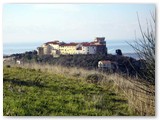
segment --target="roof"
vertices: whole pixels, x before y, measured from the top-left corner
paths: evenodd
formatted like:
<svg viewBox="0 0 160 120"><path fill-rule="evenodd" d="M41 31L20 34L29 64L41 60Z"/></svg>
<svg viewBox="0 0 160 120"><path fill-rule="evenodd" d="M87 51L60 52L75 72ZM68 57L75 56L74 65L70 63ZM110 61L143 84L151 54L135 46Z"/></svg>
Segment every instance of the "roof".
<svg viewBox="0 0 160 120"><path fill-rule="evenodd" d="M60 45L61 46L75 46L79 44L77 43L68 43Z"/></svg>
<svg viewBox="0 0 160 120"><path fill-rule="evenodd" d="M44 44L59 44L59 41L57 40L55 41L51 41Z"/></svg>
<svg viewBox="0 0 160 120"><path fill-rule="evenodd" d="M109 60L102 60L98 62L102 62L104 64L110 64L112 62Z"/></svg>
<svg viewBox="0 0 160 120"><path fill-rule="evenodd" d="M104 40L106 38L104 37L97 37L94 39L100 40Z"/></svg>
<svg viewBox="0 0 160 120"><path fill-rule="evenodd" d="M81 42L82 46L98 46L94 44L90 42L91 43L87 42L83 42L82 44Z"/></svg>
<svg viewBox="0 0 160 120"><path fill-rule="evenodd" d="M94 42L89 42L92 44L99 43L96 41L92 41Z"/></svg>
<svg viewBox="0 0 160 120"><path fill-rule="evenodd" d="M98 46L102 45L100 44L96 41L89 42L75 43L76 42L66 43L60 42L57 40L53 41L52 41L44 43L45 44L47 45L50 44L58 45L63 46L75 46L79 44L81 44L83 46ZM106 39L103 37L97 37L96 39L100 40L98 39L102 40L100 39Z"/></svg>
<svg viewBox="0 0 160 120"><path fill-rule="evenodd" d="M90 43L86 42L82 43L82 46L90 46Z"/></svg>

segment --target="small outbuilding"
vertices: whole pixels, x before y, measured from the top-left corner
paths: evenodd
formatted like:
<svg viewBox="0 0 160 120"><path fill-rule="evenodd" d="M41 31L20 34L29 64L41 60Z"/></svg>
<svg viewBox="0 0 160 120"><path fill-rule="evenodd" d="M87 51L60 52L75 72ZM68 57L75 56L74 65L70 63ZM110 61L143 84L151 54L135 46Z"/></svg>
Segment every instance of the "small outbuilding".
<svg viewBox="0 0 160 120"><path fill-rule="evenodd" d="M102 60L98 62L98 67L99 69L108 70L114 72L118 69L118 67L117 62L113 62L109 60Z"/></svg>
<svg viewBox="0 0 160 120"><path fill-rule="evenodd" d="M102 60L98 62L98 68L106 68L111 69L112 65L111 67L111 61L107 60Z"/></svg>

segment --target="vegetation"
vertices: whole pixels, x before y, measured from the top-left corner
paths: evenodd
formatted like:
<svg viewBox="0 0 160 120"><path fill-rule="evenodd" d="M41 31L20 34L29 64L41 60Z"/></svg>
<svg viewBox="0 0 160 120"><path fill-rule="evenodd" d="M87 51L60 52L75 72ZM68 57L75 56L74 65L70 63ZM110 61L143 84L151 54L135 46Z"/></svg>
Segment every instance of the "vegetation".
<svg viewBox="0 0 160 120"><path fill-rule="evenodd" d="M59 65L67 67L79 67L84 68L89 70L93 70L98 69L98 62L101 60L109 60L113 62L116 62L118 66L118 70L113 70L114 72L126 74L130 76L137 76L137 72L139 76L144 73L142 71L140 68L142 63L144 64L144 62L140 61L130 57L122 56L121 50L118 49L117 52L118 55L104 54L99 54L91 55L93 54L81 55L62 55L59 57L55 58L51 55L47 55L39 56L34 52L27 52L23 54L17 54L11 55L16 57L14 58L20 60L24 63L31 63L46 64L55 65Z"/></svg>
<svg viewBox="0 0 160 120"><path fill-rule="evenodd" d="M73 90L78 96L80 93L85 97L85 101L87 101L91 102L91 99L86 98L90 93L90 98L94 97L92 102L94 101L98 101L104 105L102 106L109 105L101 99L105 94L107 95L114 92L114 96L121 99L126 100L125 107L131 112L126 111L126 115L135 115L148 116L155 115L155 86L147 83L139 79L127 77L121 77L123 76L117 74L113 74L99 73L98 71L92 70L86 70L82 68L70 67L63 67L59 65L41 64L29 63L31 64L16 65L17 67L11 67L15 65L13 65L12 64L10 68L4 68L4 86L5 86L10 83L14 89L16 85L19 89L24 87L24 85L21 85L21 87L8 81L5 82L5 78L9 79L8 78L7 76L12 76L15 80L19 76L21 76L20 80L37 81L34 79L37 74L37 78L45 78L40 80L43 82L37 83L37 85L42 86L44 85L49 86L53 83L54 84L55 83L54 78L55 80L55 76L58 76L58 80L62 82L59 85L58 83L53 86L55 86L63 88L64 84L71 87L63 92L67 92L67 91L71 92L70 96L74 96L71 91ZM9 97L5 99L4 100L4 104L7 100L8 101L7 105L10 105L10 100L13 96L13 95L9 89L8 85L7 87L4 87L4 91L8 91L8 95L4 93L4 98L6 95ZM32 97L33 97L35 93L40 90L39 87L34 86L32 87L26 87L29 92L27 92L33 94ZM21 99L17 96L18 92L14 95L17 97L13 98L20 102L23 98L29 100L28 98L29 96L25 94L22 94ZM89 88L88 87L89 86L93 88L87 91L88 95L82 93L85 91ZM99 109L103 114L97 114L100 115L110 115ZM35 92L29 90L33 87L38 90ZM44 95L43 92L45 87L41 87L42 91L40 91L43 95L42 96ZM41 94L39 93L37 99L35 100L40 99L41 99ZM96 88L96 93L91 95L90 92L95 91ZM60 95L60 90L57 90L57 95ZM81 113L78 115L92 115L90 114L81 114ZM121 114L112 113L114 114L109 114L112 115L119 115ZM5 113L5 115L10 115L6 113L9 111L3 113ZM46 96L50 98L49 94ZM78 93L77 89L80 89ZM32 79L30 77L34 76ZM49 91L52 89L48 89ZM109 97L113 97L112 95ZM71 90L70 88L74 89ZM115 106L118 107L119 105ZM31 84L30 81L29 84ZM26 69L21 69L24 68ZM54 82L49 82L52 81ZM84 86L81 85L83 84Z"/></svg>
<svg viewBox="0 0 160 120"><path fill-rule="evenodd" d="M123 115L136 115L128 106L128 102L123 95L116 93L113 86L114 86L112 81L105 81L105 87L99 83L91 82L87 81L87 75L85 79L78 77L69 76L67 77L62 74L53 74L47 72L43 72L42 69L30 69L18 67L4 67L4 79L3 108L3 112L5 116L53 116L51 115L58 116L68 116L72 115L77 116L81 115L86 116L100 116ZM90 79L93 77L88 77Z"/></svg>
<svg viewBox="0 0 160 120"><path fill-rule="evenodd" d="M23 54L19 54L11 55L24 62L23 65L19 65L16 67L12 65L8 65L4 67L4 105L4 115L10 116L17 115L42 115L46 116L49 115L63 116L76 115L98 116L129 115L133 115L150 116L155 115L155 45L155 19L152 14L153 25L152 23L150 28L147 23L147 29L145 33L142 29L139 18L138 19L141 35L142 33L142 39L137 39L136 37L135 45L131 45L135 50L141 59L146 59L144 60L136 60L132 58L122 56L122 53L117 51L117 55L102 54L90 55L62 55L57 58L53 58L53 56L37 56L36 51L31 52L27 52ZM101 73L98 71L96 71L98 60L110 60L118 63L119 72L113 74ZM120 74L125 73L125 76Z"/></svg>
<svg viewBox="0 0 160 120"><path fill-rule="evenodd" d="M136 38L135 45L131 45L135 50L141 59L142 60L136 60L132 58L122 56L121 49L116 51L117 55L102 54L90 55L62 55L57 58L53 58L53 56L46 55L42 56L38 56L36 51L30 52L26 52L22 54L13 54L14 60L5 62L9 65L4 66L3 71L4 78L3 79L4 84L3 91L3 112L5 116L72 116L94 116L133 115L150 116L155 115L155 45L155 16L151 14L153 23L147 24L147 31L142 30L138 14L137 13L140 30L142 36L141 40ZM102 73L96 69L99 60L110 60L117 63L119 71L115 73ZM24 64L15 65L17 59L22 60ZM8 64L8 63L12 62L12 64Z"/></svg>
<svg viewBox="0 0 160 120"><path fill-rule="evenodd" d="M138 14L139 13L137 13L139 28L140 28L140 32L142 36L142 38L136 38L135 43L133 46L131 43L131 45L139 56L139 58L144 59L145 59L145 68L146 68L142 73L144 74L141 74L144 79L154 84L155 84L155 45L156 33L155 29L156 25L155 26L156 22L155 15L151 14L151 17L150 24L148 24L148 21L146 26L147 26L146 30L144 30L142 29Z"/></svg>

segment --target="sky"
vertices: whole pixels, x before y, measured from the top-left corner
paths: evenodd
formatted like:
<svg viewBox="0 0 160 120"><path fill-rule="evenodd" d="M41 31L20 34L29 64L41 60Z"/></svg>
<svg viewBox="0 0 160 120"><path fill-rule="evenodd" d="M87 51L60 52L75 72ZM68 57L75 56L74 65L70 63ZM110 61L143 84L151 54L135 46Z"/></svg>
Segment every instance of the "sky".
<svg viewBox="0 0 160 120"><path fill-rule="evenodd" d="M90 41L97 37L104 37L108 40L131 40L135 39L135 32L137 37L141 37L140 34L136 12L138 12L142 27L142 29L146 29L146 21L151 19L150 12L155 11L155 4L3 4L3 43L14 43L12 44L21 43L30 43L45 42L49 41L58 40L66 42L73 42Z"/></svg>

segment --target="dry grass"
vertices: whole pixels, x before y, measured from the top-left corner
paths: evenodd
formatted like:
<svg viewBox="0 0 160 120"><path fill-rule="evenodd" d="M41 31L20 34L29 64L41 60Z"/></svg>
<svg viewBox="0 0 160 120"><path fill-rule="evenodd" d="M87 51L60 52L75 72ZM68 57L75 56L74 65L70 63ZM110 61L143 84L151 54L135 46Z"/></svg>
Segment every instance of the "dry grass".
<svg viewBox="0 0 160 120"><path fill-rule="evenodd" d="M151 116L155 115L155 86L153 86L149 84L139 80L135 78L125 77L121 76L123 75L113 74L109 74L101 73L97 71L93 70L87 70L80 68L65 67L58 65L55 66L47 64L42 65L33 63L31 64L29 64L17 65L21 67L34 69L46 72L60 74L66 76L70 76L78 78L85 78L89 75L94 74L101 74L104 76L100 83L103 87L109 87L104 85L106 84L104 83L112 81L113 83L113 87L117 90L115 91L123 93L128 100L129 104L129 105L138 115L145 116Z"/></svg>
<svg viewBox="0 0 160 120"><path fill-rule="evenodd" d="M138 114L143 116L143 115L147 116L151 115L155 115L155 89L153 85L150 85L146 83L142 82L135 78L131 78L129 77L125 78L121 76L116 74L117 75L114 75L108 76L109 79L114 81L117 86L117 91L120 90L122 90L125 95L128 99L130 107L132 107Z"/></svg>

